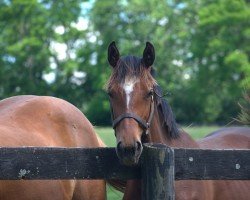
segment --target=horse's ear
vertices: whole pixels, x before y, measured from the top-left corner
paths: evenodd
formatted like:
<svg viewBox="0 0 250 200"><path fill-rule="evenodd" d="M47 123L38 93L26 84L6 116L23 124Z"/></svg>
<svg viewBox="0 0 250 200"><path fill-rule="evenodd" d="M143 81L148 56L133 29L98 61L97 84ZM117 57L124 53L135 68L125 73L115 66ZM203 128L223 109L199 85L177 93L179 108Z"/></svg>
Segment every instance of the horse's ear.
<svg viewBox="0 0 250 200"><path fill-rule="evenodd" d="M153 63L155 59L155 52L154 47L150 42L146 42L146 46L143 53L143 61L146 67L148 67L152 66Z"/></svg>
<svg viewBox="0 0 250 200"><path fill-rule="evenodd" d="M109 64L113 67L115 67L116 66L118 61L120 57L119 51L118 50L116 46L114 41L110 43L108 49L108 58Z"/></svg>

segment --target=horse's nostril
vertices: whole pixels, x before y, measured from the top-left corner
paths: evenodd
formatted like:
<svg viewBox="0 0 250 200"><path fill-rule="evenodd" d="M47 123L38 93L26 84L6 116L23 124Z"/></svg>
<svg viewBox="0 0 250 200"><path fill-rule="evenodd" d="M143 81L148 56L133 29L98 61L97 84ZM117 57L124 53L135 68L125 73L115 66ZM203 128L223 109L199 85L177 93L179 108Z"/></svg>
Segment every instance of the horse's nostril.
<svg viewBox="0 0 250 200"><path fill-rule="evenodd" d="M142 147L142 143L138 141L136 143L136 149L137 151L141 151Z"/></svg>

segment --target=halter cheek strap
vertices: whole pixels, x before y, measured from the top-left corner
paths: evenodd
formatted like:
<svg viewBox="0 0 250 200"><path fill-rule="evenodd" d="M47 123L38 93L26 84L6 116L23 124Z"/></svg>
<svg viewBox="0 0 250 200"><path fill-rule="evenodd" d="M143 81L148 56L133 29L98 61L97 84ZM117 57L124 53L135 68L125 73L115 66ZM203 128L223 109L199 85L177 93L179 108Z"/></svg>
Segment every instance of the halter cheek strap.
<svg viewBox="0 0 250 200"><path fill-rule="evenodd" d="M114 130L118 124L124 119L127 118L131 118L135 120L142 128L145 132L146 135L149 134L149 130L151 122L153 118L154 110L154 101L153 94L151 97L150 112L149 116L147 121L143 120L141 117L134 113L126 113L122 114L115 119L113 119L114 117L112 106L110 106L111 108L113 124L112 125Z"/></svg>

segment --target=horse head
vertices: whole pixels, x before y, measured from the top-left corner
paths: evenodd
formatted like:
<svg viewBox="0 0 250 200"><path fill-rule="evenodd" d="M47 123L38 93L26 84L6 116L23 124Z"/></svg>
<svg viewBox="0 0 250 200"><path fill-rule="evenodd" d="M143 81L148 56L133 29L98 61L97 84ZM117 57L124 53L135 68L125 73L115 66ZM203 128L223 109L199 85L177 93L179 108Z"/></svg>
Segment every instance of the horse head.
<svg viewBox="0 0 250 200"><path fill-rule="evenodd" d="M143 54L142 58L134 56L127 56L121 57L114 41L108 46L108 61L112 68L112 74L109 80L107 90L109 95L113 121L113 128L114 128L117 141L117 154L121 162L127 165L132 165L137 163L143 148L142 143L142 139L148 133L154 112L154 87L156 82L151 73L152 71L152 67L155 57L154 47L151 43L147 42Z"/></svg>

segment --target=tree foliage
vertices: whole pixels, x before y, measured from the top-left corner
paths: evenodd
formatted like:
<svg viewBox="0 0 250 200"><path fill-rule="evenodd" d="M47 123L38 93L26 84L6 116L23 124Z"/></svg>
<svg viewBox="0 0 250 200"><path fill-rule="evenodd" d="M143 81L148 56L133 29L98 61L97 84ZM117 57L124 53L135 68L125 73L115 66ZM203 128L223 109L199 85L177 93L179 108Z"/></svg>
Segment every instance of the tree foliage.
<svg viewBox="0 0 250 200"><path fill-rule="evenodd" d="M157 73L157 80L164 90L172 94L167 97L171 104L179 122L186 123L205 123L228 122L240 112L237 104L243 90L248 90L250 86L249 39L250 41L250 14L249 3L245 0L216 0L210 1L200 0L196 1L180 0L163 1L151 0L128 0L120 1L116 0L104 1L99 0L83 2L79 0L72 1L28 0L1 0L0 5L0 99L15 95L26 94L51 95L66 99L76 105L86 113L88 118L96 125L110 124L110 111L108 99L105 92L105 84L110 74L111 70L107 62L107 45L115 39L122 55L132 54L141 56L146 41L150 41L154 44L156 51L156 59L155 66ZM81 21L86 23L78 27Z"/></svg>
<svg viewBox="0 0 250 200"><path fill-rule="evenodd" d="M192 51L194 55L194 62L197 67L195 74L195 78L192 88L197 94L201 98L199 102L203 104L203 112L205 116L201 118L211 121L224 121L228 120L233 114L237 112L237 106L235 106L241 95L243 89L249 88L250 84L249 79L250 62L249 64L249 45L250 40L249 35L245 33L248 32L250 23L249 20L250 14L249 5L244 1L239 1L231 0L227 1L223 0L218 0L211 3L204 3L198 13L199 21L196 26L196 31L193 35L192 40Z"/></svg>

